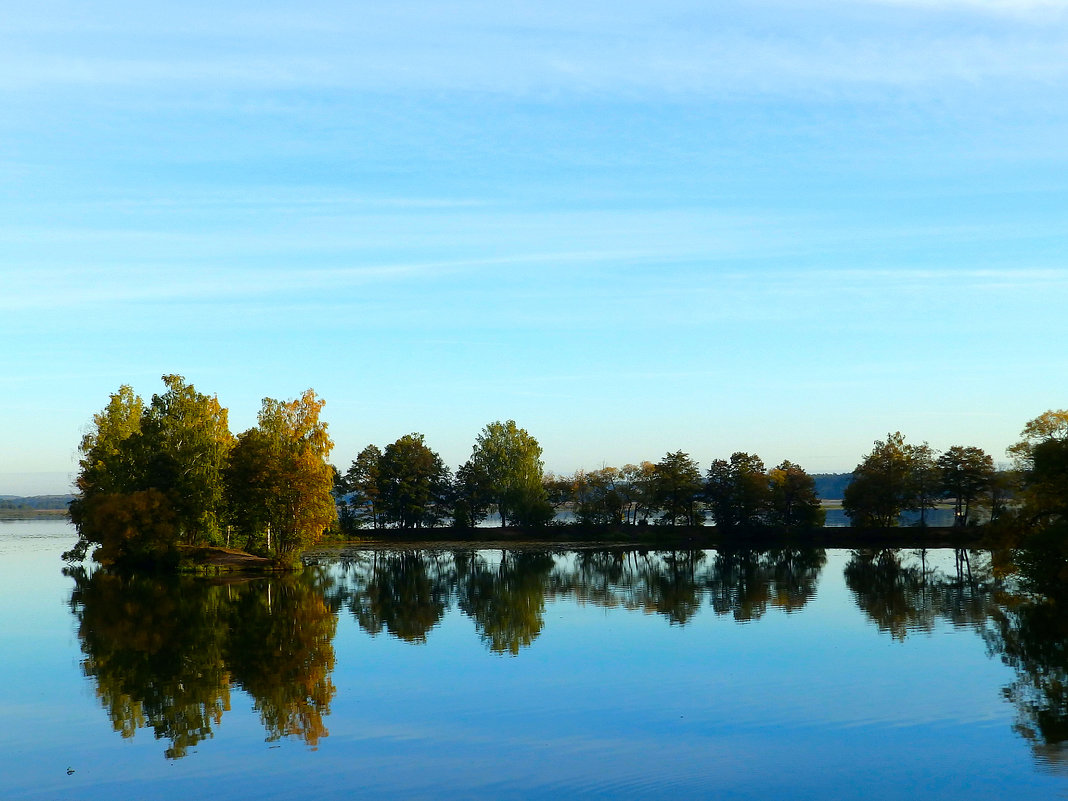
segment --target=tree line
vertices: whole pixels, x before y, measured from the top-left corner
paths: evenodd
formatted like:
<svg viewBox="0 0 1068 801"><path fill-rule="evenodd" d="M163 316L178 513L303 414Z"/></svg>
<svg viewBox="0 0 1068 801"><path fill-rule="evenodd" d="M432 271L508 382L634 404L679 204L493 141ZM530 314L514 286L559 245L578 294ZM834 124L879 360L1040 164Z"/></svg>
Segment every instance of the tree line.
<svg viewBox="0 0 1068 801"><path fill-rule="evenodd" d="M853 472L842 499L843 508L855 527L883 527L896 525L904 512L912 512L923 526L927 511L939 503L951 503L956 526L966 526L981 522L1002 523L1028 532L1068 521L1068 410L1050 410L1027 422L1021 433L1021 440L1007 450L1013 464L1010 470L996 470L992 457L978 447L957 445L939 454L926 443L916 445L908 443L899 431L877 441Z"/></svg>
<svg viewBox="0 0 1068 801"><path fill-rule="evenodd" d="M694 527L709 522L724 530L784 529L805 530L823 526L825 513L812 476L788 459L770 470L756 454L741 452L713 461L705 470L684 451L669 452L659 460L557 475L543 471L540 446L529 433L512 422L489 424L477 438L471 458L452 473L419 433L408 434L382 449L372 444L363 449L345 473L334 474L342 530L431 527L449 524L463 529L480 524L496 509L504 526L532 527L559 521L561 511L581 526L665 525ZM1008 450L1014 461L1012 470L997 470L992 456L976 446L955 445L940 453L925 443L913 445L898 431L877 442L854 469L843 492L842 508L856 528L884 528L898 525L909 512L920 526L926 525L928 511L940 505L952 506L955 526L970 526L982 522L1010 521L1026 528L1064 516L1068 507L1068 411L1049 411L1025 424L1021 441Z"/></svg>
<svg viewBox="0 0 1068 801"><path fill-rule="evenodd" d="M81 442L77 494L70 510L80 541L64 557L78 561L95 545L94 558L103 563L174 560L181 546L229 545L289 562L330 530L353 536L359 529L473 528L495 511L504 527L536 528L566 515L581 526L697 526L709 521L722 530L806 530L824 525L824 512L812 476L790 460L768 469L757 455L740 451L712 461L706 470L681 449L657 460L558 475L544 472L541 445L513 420L490 422L476 437L470 458L453 472L418 432L406 435L382 448L368 444L343 474L328 461L333 444L320 417L324 402L310 389L293 401L264 400L255 426L234 437L228 428L227 411L215 397L200 393L180 375L163 376L165 390L146 403L125 385L112 395ZM917 514L921 525L935 503L952 503L957 525L1007 518L1031 527L1068 519L1068 410L1046 412L1025 425L1021 441L1012 447L1013 471L996 471L992 457L974 446L955 446L939 454L926 444L911 445L899 431L876 443L853 472L841 503L856 527L897 526L904 511Z"/></svg>
<svg viewBox="0 0 1068 801"><path fill-rule="evenodd" d="M495 509L503 525L529 528L546 525L565 509L582 526L648 525L692 526L702 524L708 514L722 528L810 528L822 525L825 519L812 477L789 460L768 471L756 455L735 452L729 460L716 460L704 474L696 461L682 451L667 454L657 463L648 462L559 475L544 472L538 441L512 421L489 423L476 439L471 458L452 473L419 433L407 434L383 449L371 444L361 451L346 472L335 476L342 529L350 533L362 528L422 528L449 524L462 529L479 525Z"/></svg>

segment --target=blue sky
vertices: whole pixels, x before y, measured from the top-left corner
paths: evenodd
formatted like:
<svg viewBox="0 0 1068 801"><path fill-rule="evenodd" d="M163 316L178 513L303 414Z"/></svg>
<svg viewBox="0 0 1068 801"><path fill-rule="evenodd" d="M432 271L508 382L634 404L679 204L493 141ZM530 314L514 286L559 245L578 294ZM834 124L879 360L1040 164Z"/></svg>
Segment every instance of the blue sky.
<svg viewBox="0 0 1068 801"><path fill-rule="evenodd" d="M788 457L813 472L851 470L876 439L895 429L937 448L974 443L1001 459L1025 422L1046 409L1068 407L1068 11L1063 3L1002 0L792 0L788 2L341 2L83 3L9 0L0 21L0 242L0 493L63 491L75 467L79 436L120 383L149 398L164 373L180 373L228 407L235 432L253 425L261 397L291 398L311 386L324 398L339 467L365 446L417 431L455 468L487 421L513 418L541 441L547 468L558 472L657 458L681 448L703 463L746 449L772 464Z"/></svg>

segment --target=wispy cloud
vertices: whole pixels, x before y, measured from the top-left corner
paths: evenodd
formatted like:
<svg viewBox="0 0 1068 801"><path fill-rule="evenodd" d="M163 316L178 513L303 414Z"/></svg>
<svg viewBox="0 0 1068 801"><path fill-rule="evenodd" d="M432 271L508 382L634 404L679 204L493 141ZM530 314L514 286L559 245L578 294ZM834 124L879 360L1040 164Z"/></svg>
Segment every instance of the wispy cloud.
<svg viewBox="0 0 1068 801"><path fill-rule="evenodd" d="M478 2L458 2L444 9L409 3L351 7L321 3L301 14L258 13L254 8L209 14L212 26L191 23L195 10L176 20L112 4L95 27L49 33L36 14L29 14L28 33L10 27L0 61L0 88L8 90L55 87L153 88L164 95L192 91L353 90L371 92L439 90L555 95L665 92L679 94L795 93L806 91L847 91L856 86L924 87L947 81L1057 81L1067 74L1068 15L1060 3L1029 0L865 0L860 4L825 0L790 4L768 2L718 7L687 2L593 4L581 11L552 2L528 8ZM975 24L960 25L960 14L971 15Z"/></svg>
<svg viewBox="0 0 1068 801"><path fill-rule="evenodd" d="M859 0L859 2L873 5L902 6L924 11L940 11L949 10L1033 18L1040 18L1045 21L1063 19L1068 15L1068 9L1061 0ZM853 3L858 0L848 0Z"/></svg>

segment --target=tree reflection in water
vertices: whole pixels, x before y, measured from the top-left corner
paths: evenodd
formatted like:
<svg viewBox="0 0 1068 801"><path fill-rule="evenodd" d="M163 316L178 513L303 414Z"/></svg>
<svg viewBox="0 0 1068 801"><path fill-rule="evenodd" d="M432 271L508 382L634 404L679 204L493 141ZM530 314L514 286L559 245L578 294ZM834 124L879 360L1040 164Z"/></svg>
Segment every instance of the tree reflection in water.
<svg viewBox="0 0 1068 801"><path fill-rule="evenodd" d="M467 563L458 588L458 607L473 620L483 642L494 652L517 655L520 649L529 646L539 635L544 624L543 615L546 595L550 587L548 580L555 564L551 555L545 552L503 551L497 568L489 567L485 561L476 557Z"/></svg>
<svg viewBox="0 0 1068 801"><path fill-rule="evenodd" d="M169 744L165 755L177 759L211 735L230 707L232 686L250 694L270 740L295 735L313 747L327 732L324 721L335 693L332 677L337 610L346 607L363 630L421 645L453 606L471 619L480 638L491 652L515 656L533 644L543 631L546 605L552 599L653 613L678 626L688 626L706 604L714 613L741 622L759 621L771 608L793 614L813 599L826 556L824 550L799 548L764 551L705 551L604 548L562 552L542 550L369 550L347 555L327 569L308 568L300 575L236 582L76 572L70 603L77 620L85 674L96 682L98 695L116 730L127 738L146 726ZM1018 711L1017 731L1032 743L1036 756L1045 764L1068 764L1068 591L1061 577L1066 562L1060 539L1054 551L1017 551L1018 575L1005 554L959 550L941 567L932 567L927 551L876 549L852 551L843 571L858 608L880 629L898 642L943 623L980 631L990 651L1015 671L1015 680L1003 691Z"/></svg>
<svg viewBox="0 0 1068 801"><path fill-rule="evenodd" d="M474 620L479 635L492 651L515 654L535 641L542 629L545 601L558 596L572 597L581 603L638 610L663 615L673 624L685 625L699 612L707 596L716 614L733 614L737 620L758 620L770 606L790 613L803 607L814 594L819 574L827 558L821 549L784 549L775 551L719 553L709 559L709 552L689 550L661 551L616 548L579 550L566 555L543 550L481 551L370 551L351 555L341 566L337 602L347 604L361 627L373 636L385 630L402 639L422 643L452 603Z"/></svg>
<svg viewBox="0 0 1068 801"><path fill-rule="evenodd" d="M369 557L368 571L354 585L347 600L350 610L364 630L375 636L384 629L399 639L411 642L425 642L429 631L437 625L444 616L449 601L451 582L447 567L436 552L406 551L373 552Z"/></svg>
<svg viewBox="0 0 1068 801"><path fill-rule="evenodd" d="M988 647L1015 671L1016 678L1003 692L1017 709L1016 731L1029 741L1039 763L1059 772L1068 774L1068 523L1058 522L1041 529L1013 553L1018 567L1016 592L1008 594L992 613L984 634Z"/></svg>
<svg viewBox="0 0 1068 801"><path fill-rule="evenodd" d="M70 572L75 582L69 604L77 620L84 674L96 682L96 691L116 730L129 739L140 728L151 727L156 738L170 741L165 756L179 759L204 739L210 738L230 705L230 688L237 685L251 696L271 740L294 734L313 746L327 733L323 720L335 691L330 676L334 666L333 640L337 614L325 604L322 573L306 571L299 575L232 583L211 582L190 577L122 576L100 571L90 575L79 569Z"/></svg>
<svg viewBox="0 0 1068 801"><path fill-rule="evenodd" d="M929 568L924 551L906 552L894 549L854 551L845 569L846 581L859 607L884 632L901 641L910 633L931 631L938 620L979 631L991 653L1016 672L1015 679L1003 691L1005 698L1014 704L1017 714L1016 731L1030 742L1038 762L1061 771L1068 771L1068 614L1068 590L1061 578L1060 540L1055 548L1023 548L1015 554L1019 570L1006 569L1007 554L956 550L951 572Z"/></svg>
<svg viewBox="0 0 1068 801"><path fill-rule="evenodd" d="M869 549L853 551L844 571L847 585L852 592L859 608L884 632L899 640L905 639L909 633L932 631L937 620L942 619L956 626L979 627L989 616L1000 596L1001 586L996 578L993 561L989 554L959 549L954 552L954 570L952 574L929 567L927 551L903 551L899 549Z"/></svg>
<svg viewBox="0 0 1068 801"><path fill-rule="evenodd" d="M745 622L761 619L766 612L769 604L790 614L802 609L815 594L819 575L826 562L826 553L821 549L805 549L799 548L764 551L728 551L717 554L707 585L713 608L719 614L731 614L736 621Z"/></svg>

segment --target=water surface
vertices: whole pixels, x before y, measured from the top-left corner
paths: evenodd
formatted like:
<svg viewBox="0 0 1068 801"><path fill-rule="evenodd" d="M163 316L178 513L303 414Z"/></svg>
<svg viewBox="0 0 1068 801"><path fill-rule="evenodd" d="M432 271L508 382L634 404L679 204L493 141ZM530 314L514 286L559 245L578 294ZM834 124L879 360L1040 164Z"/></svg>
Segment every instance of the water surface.
<svg viewBox="0 0 1068 801"><path fill-rule="evenodd" d="M994 576L989 554L792 550L752 553L622 551L342 551L321 554L303 575L235 582L114 577L97 571L63 576L59 555L75 538L62 521L26 521L0 525L0 799L185 798L208 791L225 798L769 798L1068 798L1065 752L1065 624Z"/></svg>

